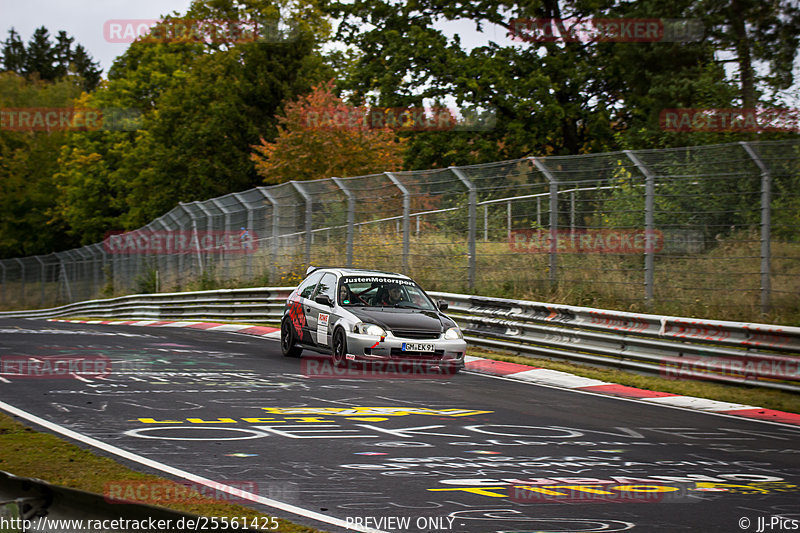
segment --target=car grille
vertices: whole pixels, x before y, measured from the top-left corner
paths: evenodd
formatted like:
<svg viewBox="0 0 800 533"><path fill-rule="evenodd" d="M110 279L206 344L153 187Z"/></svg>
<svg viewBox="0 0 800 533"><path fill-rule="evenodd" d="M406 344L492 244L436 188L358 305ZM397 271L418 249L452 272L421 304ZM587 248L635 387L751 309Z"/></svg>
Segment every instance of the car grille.
<svg viewBox="0 0 800 533"><path fill-rule="evenodd" d="M416 339L437 339L441 336L441 331L410 330L394 330L393 328L392 332L395 337L403 338Z"/></svg>

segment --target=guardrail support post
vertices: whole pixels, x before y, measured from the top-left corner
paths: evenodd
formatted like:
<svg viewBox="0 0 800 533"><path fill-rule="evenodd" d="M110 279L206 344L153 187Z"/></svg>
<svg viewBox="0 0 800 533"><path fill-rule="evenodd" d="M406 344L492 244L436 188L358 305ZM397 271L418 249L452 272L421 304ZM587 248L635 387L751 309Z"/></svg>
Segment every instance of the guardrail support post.
<svg viewBox="0 0 800 533"><path fill-rule="evenodd" d="M345 185L343 180L337 177L331 177L332 181L343 191L347 198L347 218L346 241L346 267L352 267L353 261L354 232L355 210L355 196ZM417 217L417 234L419 231L419 220Z"/></svg>
<svg viewBox="0 0 800 533"><path fill-rule="evenodd" d="M542 161L535 157L531 158L536 167L545 177L549 183L550 212L549 217L550 246L549 259L549 280L552 288L555 288L557 281L558 253L557 247L558 241L558 181Z"/></svg>
<svg viewBox="0 0 800 533"><path fill-rule="evenodd" d="M760 302L762 315L769 313L771 306L771 282L770 278L771 268L771 174L768 168L754 150L746 141L739 142L761 171L761 209L760 232Z"/></svg>
<svg viewBox="0 0 800 533"><path fill-rule="evenodd" d="M649 307L652 306L654 295L654 285L655 251L654 234L655 226L654 222L655 176L645 164L630 150L623 151L645 177L645 279L645 305Z"/></svg>
<svg viewBox="0 0 800 533"><path fill-rule="evenodd" d="M459 168L455 167L448 167L468 189L469 193L468 200L469 205L468 210L468 246L469 250L468 283L469 289L473 289L475 284L476 270L476 260L477 254L476 250L477 202L477 191L475 186Z"/></svg>
<svg viewBox="0 0 800 533"><path fill-rule="evenodd" d="M403 240L402 263L402 273L409 274L410 233L410 194L407 188L389 171L384 173L401 192L403 195L403 205L402 228Z"/></svg>

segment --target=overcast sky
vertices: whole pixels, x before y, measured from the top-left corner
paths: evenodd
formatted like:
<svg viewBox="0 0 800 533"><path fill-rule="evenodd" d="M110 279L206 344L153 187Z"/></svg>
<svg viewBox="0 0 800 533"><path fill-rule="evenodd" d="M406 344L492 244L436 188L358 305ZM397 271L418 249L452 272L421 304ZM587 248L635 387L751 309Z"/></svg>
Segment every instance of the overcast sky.
<svg viewBox="0 0 800 533"><path fill-rule="evenodd" d="M175 11L185 14L192 0L24 0L20 1L8 0L0 0L0 7L3 34L1 40L6 40L8 30L14 26L24 42L28 41L36 28L44 26L49 30L53 40L60 30L65 31L79 43L83 45L94 59L99 61L105 75L116 57L124 52L130 44L109 42L104 35L104 23L109 20L120 19L156 19L163 15L170 14Z"/></svg>

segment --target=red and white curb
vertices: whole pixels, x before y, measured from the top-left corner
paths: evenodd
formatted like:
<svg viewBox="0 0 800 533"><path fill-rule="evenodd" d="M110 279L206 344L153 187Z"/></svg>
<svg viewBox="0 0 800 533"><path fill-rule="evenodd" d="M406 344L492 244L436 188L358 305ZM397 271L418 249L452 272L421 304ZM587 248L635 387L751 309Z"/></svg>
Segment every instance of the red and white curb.
<svg viewBox="0 0 800 533"><path fill-rule="evenodd" d="M149 320L78 320L56 319L47 319L52 322L60 322L90 324L141 326L167 327L190 328L211 331L233 332L271 338L280 338L280 332L279 328L264 326L258 326L235 324L227 324L197 321L171 321Z"/></svg>
<svg viewBox="0 0 800 533"><path fill-rule="evenodd" d="M520 364L466 356L465 361L467 370L545 385L644 401L650 403L743 417L800 426L800 414L791 413L741 404L732 403L637 388L574 375L564 372L541 368Z"/></svg>
<svg viewBox="0 0 800 533"><path fill-rule="evenodd" d="M470 356L465 356L466 370L544 385L637 400L655 404L698 410L702 411L800 426L800 414L791 413L741 404L725 402L637 388L574 375L569 373L525 365ZM48 319L54 322L119 325L192 328L210 331L234 332L276 339L280 339L280 330L274 327L192 321L124 320L82 320Z"/></svg>

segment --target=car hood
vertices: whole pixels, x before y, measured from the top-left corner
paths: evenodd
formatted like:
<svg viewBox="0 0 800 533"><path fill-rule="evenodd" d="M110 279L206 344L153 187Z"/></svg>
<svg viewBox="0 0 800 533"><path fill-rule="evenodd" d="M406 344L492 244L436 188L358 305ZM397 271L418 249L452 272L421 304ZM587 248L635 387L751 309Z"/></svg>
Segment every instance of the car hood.
<svg viewBox="0 0 800 533"><path fill-rule="evenodd" d="M385 329L394 330L436 331L440 332L456 325L450 318L439 312L413 309L364 307L347 309L361 321L378 325Z"/></svg>

